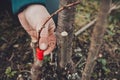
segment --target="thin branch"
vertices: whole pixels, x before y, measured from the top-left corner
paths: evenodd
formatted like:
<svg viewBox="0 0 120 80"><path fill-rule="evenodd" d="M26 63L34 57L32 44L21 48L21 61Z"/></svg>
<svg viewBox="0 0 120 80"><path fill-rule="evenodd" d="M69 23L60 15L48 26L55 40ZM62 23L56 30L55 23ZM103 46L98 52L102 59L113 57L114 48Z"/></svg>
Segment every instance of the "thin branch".
<svg viewBox="0 0 120 80"><path fill-rule="evenodd" d="M12 54L8 61L11 61L15 55L14 54L13 52Z"/></svg>
<svg viewBox="0 0 120 80"><path fill-rule="evenodd" d="M76 68L80 63L81 63L84 58L83 56L75 65Z"/></svg>
<svg viewBox="0 0 120 80"><path fill-rule="evenodd" d="M94 24L95 24L96 20L95 18L94 20L89 23L82 28L76 32L75 33L74 35L77 36L87 29Z"/></svg>

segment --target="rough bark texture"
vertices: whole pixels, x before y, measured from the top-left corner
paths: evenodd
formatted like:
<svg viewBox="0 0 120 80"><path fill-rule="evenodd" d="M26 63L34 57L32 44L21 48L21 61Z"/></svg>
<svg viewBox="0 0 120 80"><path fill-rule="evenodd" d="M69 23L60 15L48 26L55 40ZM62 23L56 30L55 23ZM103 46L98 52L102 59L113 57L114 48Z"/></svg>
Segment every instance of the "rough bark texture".
<svg viewBox="0 0 120 80"><path fill-rule="evenodd" d="M60 66L62 67L66 67L65 66L69 61L71 61L72 47L73 33L74 28L73 25L74 21L74 17L75 13L74 15L75 9L74 7L70 7L70 8L65 9L59 13L58 20L58 25L56 33L57 31L57 40L58 48L59 52L58 53L60 62ZM60 3L60 7L64 6L64 5L77 1L75 0L61 0ZM65 31L68 33L68 36L65 37L61 36L61 32L62 32Z"/></svg>
<svg viewBox="0 0 120 80"><path fill-rule="evenodd" d="M95 26L93 30L91 41L91 43L89 51L86 65L84 71L82 75L82 80L90 80L91 75L93 71L93 69L95 65L96 62L95 62L98 56L99 51L103 40L104 34L106 30L106 28L107 18L110 6L110 0L101 0L100 11L99 10L97 21Z"/></svg>
<svg viewBox="0 0 120 80"><path fill-rule="evenodd" d="M73 28L74 19L75 13L74 15L75 11L75 7L71 6L73 7L67 7L69 8L65 9L59 13L58 18L58 25L56 33L57 31L57 39L58 53L57 51L58 57L58 63L60 68L65 68L66 64L71 63L69 64L73 65L73 63L71 59L72 51L72 46L73 34L74 26ZM77 0L60 0L60 7L61 7L65 5L76 1ZM61 36L61 32L62 32L65 31L68 33L68 36Z"/></svg>

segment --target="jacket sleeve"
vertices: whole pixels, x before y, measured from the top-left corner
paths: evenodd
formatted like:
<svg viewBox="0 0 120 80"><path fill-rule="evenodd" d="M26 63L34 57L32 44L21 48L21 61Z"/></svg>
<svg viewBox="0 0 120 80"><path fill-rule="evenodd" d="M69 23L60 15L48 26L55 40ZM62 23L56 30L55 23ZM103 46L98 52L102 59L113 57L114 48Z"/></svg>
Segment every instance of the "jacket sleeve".
<svg viewBox="0 0 120 80"><path fill-rule="evenodd" d="M24 8L31 4L40 4L45 5L46 1L47 0L11 0L12 6L12 8L13 14L17 14L23 10L24 10Z"/></svg>

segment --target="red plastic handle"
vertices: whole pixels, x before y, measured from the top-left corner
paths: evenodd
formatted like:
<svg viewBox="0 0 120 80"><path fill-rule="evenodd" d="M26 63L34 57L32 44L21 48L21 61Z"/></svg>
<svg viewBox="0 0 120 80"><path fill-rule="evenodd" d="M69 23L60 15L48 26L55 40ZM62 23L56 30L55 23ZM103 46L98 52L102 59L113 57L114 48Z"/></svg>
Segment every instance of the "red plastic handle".
<svg viewBox="0 0 120 80"><path fill-rule="evenodd" d="M44 58L44 53L43 55L44 51L45 50L41 50L38 48L36 48L36 56L38 60L43 60Z"/></svg>

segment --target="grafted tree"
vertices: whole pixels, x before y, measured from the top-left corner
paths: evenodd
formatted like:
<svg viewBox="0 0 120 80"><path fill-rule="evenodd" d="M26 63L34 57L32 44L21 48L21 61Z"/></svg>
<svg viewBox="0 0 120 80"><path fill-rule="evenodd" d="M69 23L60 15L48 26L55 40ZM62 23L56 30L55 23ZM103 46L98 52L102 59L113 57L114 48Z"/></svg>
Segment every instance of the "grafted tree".
<svg viewBox="0 0 120 80"><path fill-rule="evenodd" d="M57 31L57 42L59 49L58 48L59 52L58 54L59 56L60 62L60 66L63 67L65 67L66 63L69 63L67 62L71 61L72 47L73 33L74 28L73 25L74 21L75 9L74 7L69 7L71 8L67 8L60 12L58 16L58 25L56 33ZM60 3L60 7L63 7L61 6L66 5L75 1L77 0L61 0ZM63 35L61 35L62 31L63 33L64 31L68 33L69 34L64 36L64 32Z"/></svg>
<svg viewBox="0 0 120 80"><path fill-rule="evenodd" d="M59 13L58 21L57 34L58 45L59 47L58 51L59 67L58 69L63 70L60 72L65 71L65 66L68 64L70 64L71 71L69 72L74 73L75 71L75 67L74 69L73 63L71 59L72 53L72 46L73 34L74 26L73 28L75 8L74 6L80 3L80 1L72 0L60 0L60 9L59 9L52 14L51 15L48 19L47 18L43 25L44 26L52 17L58 13ZM31 70L32 74L32 80L40 80L42 76L42 70L41 72L43 66L42 61L38 61L35 59L35 61L33 65ZM66 80L66 78L61 78L61 79L58 80ZM39 29L39 35L41 31L41 30L45 27L42 27L40 31ZM34 48L35 50L34 46L33 48L34 54L35 52ZM36 47L36 44L33 45ZM40 38L39 36L38 40ZM33 57L35 58L37 57ZM61 75L59 76L61 77ZM65 32L67 33L64 33Z"/></svg>
<svg viewBox="0 0 120 80"><path fill-rule="evenodd" d="M90 80L91 75L93 71L94 66L95 66L98 55L101 45L103 41L104 34L106 30L107 18L109 12L111 0L101 0L100 9L99 13L98 14L97 21L95 27L94 27L91 39L91 44L89 50L88 56L86 64L84 71L82 75L82 80Z"/></svg>
<svg viewBox="0 0 120 80"><path fill-rule="evenodd" d="M58 57L58 63L60 68L63 69L64 69L67 64L70 64L72 66L71 71L75 72L74 71L73 63L71 59L72 51L72 47L73 35L74 25L73 27L74 22L75 10L75 6L71 6L73 7L69 7L61 11L58 16L58 21L57 32L56 30L57 34L57 38L58 52L57 51ZM72 3L78 0L60 0L60 7L61 7L70 3ZM63 80L65 79L60 79Z"/></svg>

